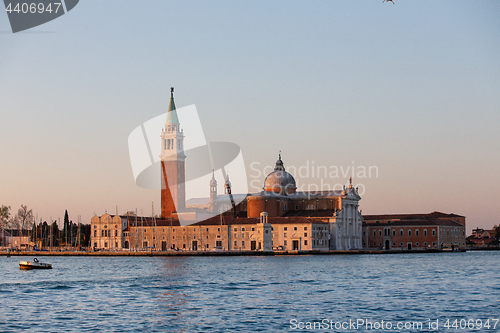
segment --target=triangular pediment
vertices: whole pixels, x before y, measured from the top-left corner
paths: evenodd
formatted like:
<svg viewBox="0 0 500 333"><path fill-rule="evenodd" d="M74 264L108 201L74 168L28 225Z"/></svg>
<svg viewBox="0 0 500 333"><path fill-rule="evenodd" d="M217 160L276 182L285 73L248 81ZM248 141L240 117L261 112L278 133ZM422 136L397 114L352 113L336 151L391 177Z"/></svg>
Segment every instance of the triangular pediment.
<svg viewBox="0 0 500 333"><path fill-rule="evenodd" d="M361 198L357 192L353 187L346 195L346 199L354 200L358 201L362 199Z"/></svg>

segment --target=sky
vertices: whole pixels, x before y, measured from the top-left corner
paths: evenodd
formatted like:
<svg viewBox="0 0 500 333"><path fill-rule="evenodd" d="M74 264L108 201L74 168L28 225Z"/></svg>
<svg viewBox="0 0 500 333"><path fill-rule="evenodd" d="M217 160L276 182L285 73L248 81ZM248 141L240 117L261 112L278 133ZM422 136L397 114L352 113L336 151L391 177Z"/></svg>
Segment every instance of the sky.
<svg viewBox="0 0 500 333"><path fill-rule="evenodd" d="M159 212L160 191L137 187L134 181L127 146L128 136L137 126L167 111L171 86L174 87L177 108L195 104L207 141L231 142L240 146L245 163L250 193L260 191L268 169L274 165L280 149L285 166L295 178L299 189L348 184L349 168L355 168L353 184L363 190L360 206L364 214L424 213L440 211L466 216L468 234L474 227L489 228L499 223L500 105L500 3L496 1L420 1L394 0L395 4L378 1L246 1L82 0L73 10L55 20L13 35L5 12L0 12L0 96L1 122L0 205L11 206L14 214L22 203L44 220L63 218L65 209L74 222L90 223L91 216L134 210L150 215L152 203ZM327 175L311 174L318 166L329 171ZM372 175L357 173L372 166ZM200 193L210 194L208 184Z"/></svg>

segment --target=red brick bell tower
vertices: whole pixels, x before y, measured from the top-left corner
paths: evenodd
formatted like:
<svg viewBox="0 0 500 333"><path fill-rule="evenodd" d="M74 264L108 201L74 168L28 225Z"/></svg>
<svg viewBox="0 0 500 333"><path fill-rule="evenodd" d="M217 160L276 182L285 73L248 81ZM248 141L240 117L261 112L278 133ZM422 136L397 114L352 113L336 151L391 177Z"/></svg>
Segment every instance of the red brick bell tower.
<svg viewBox="0 0 500 333"><path fill-rule="evenodd" d="M172 86L171 91L171 96L165 126L161 133L162 147L160 156L161 160L161 214L163 218L169 218L172 214L185 208L185 156L183 148L183 140L184 136L178 119L173 96L174 89Z"/></svg>

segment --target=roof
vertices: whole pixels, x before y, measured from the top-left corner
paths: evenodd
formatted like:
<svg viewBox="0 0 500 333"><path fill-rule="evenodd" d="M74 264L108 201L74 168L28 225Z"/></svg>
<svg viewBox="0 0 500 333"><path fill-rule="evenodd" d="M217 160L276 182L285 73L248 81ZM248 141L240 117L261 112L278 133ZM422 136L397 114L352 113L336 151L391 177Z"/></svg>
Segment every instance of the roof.
<svg viewBox="0 0 500 333"><path fill-rule="evenodd" d="M180 226L180 223L178 219L167 219L157 218L153 219L152 217L143 217L137 216L137 220L135 216L130 216L128 222L128 226L131 227L150 227L154 225L157 226Z"/></svg>
<svg viewBox="0 0 500 333"><path fill-rule="evenodd" d="M260 223L260 218L234 218L233 216L223 215L221 220L221 215L218 215L203 221L198 222L191 225L192 226L215 225L224 225L255 224ZM311 220L305 217L299 216L293 217L268 217L268 223L272 225L277 224L298 224L302 223L309 224L315 223L318 224L328 224L328 222L316 221Z"/></svg>
<svg viewBox="0 0 500 333"><path fill-rule="evenodd" d="M323 210L319 209L316 209L312 210L290 210L286 212L283 216L287 217L296 216L310 217L314 218L319 217L333 217L335 213L336 210L332 209L327 209Z"/></svg>
<svg viewBox="0 0 500 333"><path fill-rule="evenodd" d="M375 215L363 215L363 218L365 221L370 220L392 220L411 219L434 218L455 218L459 217L463 218L464 216L459 215L451 213L451 214L444 213L435 211L435 212L424 214L397 214Z"/></svg>
<svg viewBox="0 0 500 333"><path fill-rule="evenodd" d="M172 86L171 91L171 95L167 116L166 124L179 124L179 120L178 119L174 101L173 93L174 89Z"/></svg>
<svg viewBox="0 0 500 333"><path fill-rule="evenodd" d="M16 229L5 229L6 234L5 236L17 237L22 236L30 236L31 234L31 230L25 230L27 229L22 230ZM7 235L7 233L9 234L11 235ZM0 234L1 236L1 231Z"/></svg>
<svg viewBox="0 0 500 333"><path fill-rule="evenodd" d="M445 218L435 218L431 217L427 218L420 218L413 216L409 216L411 217L407 219L395 220L388 223L383 224L383 225L395 227L400 226L449 226L464 227L464 225L456 221ZM363 221L363 224L367 225L366 224L374 226L381 226L372 222Z"/></svg>

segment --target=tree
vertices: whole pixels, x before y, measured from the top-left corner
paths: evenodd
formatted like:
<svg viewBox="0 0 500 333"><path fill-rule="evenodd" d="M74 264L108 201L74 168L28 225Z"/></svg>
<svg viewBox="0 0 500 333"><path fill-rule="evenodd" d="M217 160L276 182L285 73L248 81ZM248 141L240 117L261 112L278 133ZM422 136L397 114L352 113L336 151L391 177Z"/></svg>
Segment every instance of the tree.
<svg viewBox="0 0 500 333"><path fill-rule="evenodd" d="M56 220L55 219L51 225L50 224L49 237L49 246L54 247L60 246L59 240L60 238L60 231Z"/></svg>
<svg viewBox="0 0 500 333"><path fill-rule="evenodd" d="M0 208L0 227L2 230L2 232L0 236L0 244L1 246L5 246L5 238L4 229L6 228L9 221L11 207L2 205Z"/></svg>
<svg viewBox="0 0 500 333"><path fill-rule="evenodd" d="M25 205L21 205L21 207L18 211L16 215L13 219L13 227L19 230L25 230L32 226L34 222L34 218L33 213L31 209L28 210L27 206Z"/></svg>
<svg viewBox="0 0 500 333"><path fill-rule="evenodd" d="M62 237L66 246L67 246L68 241L69 225L69 218L67 210L65 210L64 220L63 225L63 237Z"/></svg>

